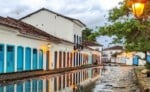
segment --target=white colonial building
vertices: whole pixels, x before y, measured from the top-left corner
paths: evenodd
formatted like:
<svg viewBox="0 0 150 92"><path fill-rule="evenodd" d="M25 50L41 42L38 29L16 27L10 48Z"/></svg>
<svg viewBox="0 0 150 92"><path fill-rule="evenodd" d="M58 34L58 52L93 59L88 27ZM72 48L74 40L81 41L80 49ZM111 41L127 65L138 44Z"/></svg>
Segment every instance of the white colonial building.
<svg viewBox="0 0 150 92"><path fill-rule="evenodd" d="M96 57L91 57L92 59L89 59L89 55L96 53L99 58L96 58L97 64L100 64L100 55L101 55L99 51L96 51L91 48L87 46L83 47L82 38L82 31L85 27L85 26L80 20L67 17L49 10L44 8L41 9L24 17L19 20L18 20L11 18L5 18L1 17L0 20L0 34L1 38L0 43L0 73L19 72L23 71L40 70L46 70L62 68L74 67L88 64L92 64L93 63L89 63Z"/></svg>
<svg viewBox="0 0 150 92"><path fill-rule="evenodd" d="M114 55L123 51L123 47L121 46L114 46L107 48L103 49L102 53L103 55L103 60L104 62L107 61L115 62L114 58L113 60L113 55Z"/></svg>
<svg viewBox="0 0 150 92"><path fill-rule="evenodd" d="M126 52L124 51L120 53L119 52L116 58L116 62L119 63L121 63L127 65L145 65L146 63L145 59L144 61L145 55L145 53L141 52L135 52L137 51L131 52ZM147 58L148 63L150 59L149 58L149 54L147 57Z"/></svg>

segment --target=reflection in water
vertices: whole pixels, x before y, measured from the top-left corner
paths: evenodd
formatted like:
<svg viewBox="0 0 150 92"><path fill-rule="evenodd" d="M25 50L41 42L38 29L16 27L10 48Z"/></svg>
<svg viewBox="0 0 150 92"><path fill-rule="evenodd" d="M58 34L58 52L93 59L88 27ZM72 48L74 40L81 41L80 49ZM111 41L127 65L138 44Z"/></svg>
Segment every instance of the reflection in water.
<svg viewBox="0 0 150 92"><path fill-rule="evenodd" d="M74 71L62 74L51 76L53 77L44 77L37 79L32 79L20 82L13 84L6 85L2 86L0 86L0 92L85 92L84 89L85 86L89 86L87 85L89 84L93 81L97 80L100 76L100 68L93 68L89 69L85 69L77 71Z"/></svg>

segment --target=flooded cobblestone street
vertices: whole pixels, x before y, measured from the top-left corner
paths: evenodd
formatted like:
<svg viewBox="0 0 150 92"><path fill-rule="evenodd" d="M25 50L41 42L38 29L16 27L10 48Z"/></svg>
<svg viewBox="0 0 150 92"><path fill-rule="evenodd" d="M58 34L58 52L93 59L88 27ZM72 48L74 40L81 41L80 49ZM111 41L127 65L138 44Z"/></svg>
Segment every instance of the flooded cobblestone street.
<svg viewBox="0 0 150 92"><path fill-rule="evenodd" d="M138 89L136 77L134 71L132 67L128 67L114 66L106 66L102 71L101 77L97 82L96 80L95 86L92 91L95 92L140 92L139 87Z"/></svg>
<svg viewBox="0 0 150 92"><path fill-rule="evenodd" d="M134 71L132 67L120 66L105 66L103 67L97 67L84 69L76 70L68 72L50 75L46 75L38 77L26 79L24 80L16 81L4 84L0 84L0 92L140 92L139 88L138 87L136 77Z"/></svg>

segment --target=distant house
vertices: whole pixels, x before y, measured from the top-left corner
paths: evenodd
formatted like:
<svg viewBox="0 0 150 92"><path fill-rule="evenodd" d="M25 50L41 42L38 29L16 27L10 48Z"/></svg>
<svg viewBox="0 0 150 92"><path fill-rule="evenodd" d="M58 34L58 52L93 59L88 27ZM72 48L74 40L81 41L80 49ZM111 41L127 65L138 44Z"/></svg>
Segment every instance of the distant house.
<svg viewBox="0 0 150 92"><path fill-rule="evenodd" d="M104 46L100 44L95 42L88 41L84 41L83 44L85 47L88 47L94 50L92 52L89 56L89 64L100 64L101 63L102 51L102 47ZM98 62L99 60L100 62Z"/></svg>
<svg viewBox="0 0 150 92"><path fill-rule="evenodd" d="M93 49L94 50L98 51L102 51L103 45L102 45L98 43L89 41L87 41L83 42L84 45L89 47Z"/></svg>
<svg viewBox="0 0 150 92"><path fill-rule="evenodd" d="M110 61L114 62L115 61L110 59L114 57L112 56L123 51L123 46L113 46L108 48L103 49L102 53L103 59L103 61Z"/></svg>
<svg viewBox="0 0 150 92"><path fill-rule="evenodd" d="M136 51L132 52L127 52L123 51L123 52L117 54L116 61L118 63L120 63L128 65L145 65L146 61L145 60L141 60L144 59L145 58L145 54L141 52L134 52ZM139 58L143 58L141 59ZM148 58L147 59L148 61Z"/></svg>

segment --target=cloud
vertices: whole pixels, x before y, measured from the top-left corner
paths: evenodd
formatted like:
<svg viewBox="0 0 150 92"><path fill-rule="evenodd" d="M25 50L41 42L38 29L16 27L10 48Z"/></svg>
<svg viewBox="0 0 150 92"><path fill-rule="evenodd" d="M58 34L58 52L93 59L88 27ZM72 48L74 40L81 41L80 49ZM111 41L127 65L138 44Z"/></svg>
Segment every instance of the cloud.
<svg viewBox="0 0 150 92"><path fill-rule="evenodd" d="M1 11L0 15L3 16L8 16L17 17L17 18L32 12L43 7L45 7L52 10L67 16L80 19L82 21L87 25L90 27L98 26L99 25L103 25L105 21L104 16L105 15L107 15L108 11L108 10L117 5L120 0L85 0L29 0L31 1L25 0L0 0L1 3L0 4Z"/></svg>
<svg viewBox="0 0 150 92"><path fill-rule="evenodd" d="M78 19L79 19L89 27L91 28L95 28L96 26L100 26L105 25L103 24L107 22L105 15L106 17L108 14L108 10L109 10L114 7L117 6L118 2L122 1L124 0L0 0L0 10L1 8L0 16L8 16L16 18L19 18L24 16L39 9L44 7L56 12L57 12L66 16L72 17Z"/></svg>

